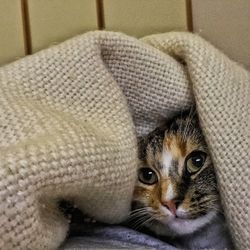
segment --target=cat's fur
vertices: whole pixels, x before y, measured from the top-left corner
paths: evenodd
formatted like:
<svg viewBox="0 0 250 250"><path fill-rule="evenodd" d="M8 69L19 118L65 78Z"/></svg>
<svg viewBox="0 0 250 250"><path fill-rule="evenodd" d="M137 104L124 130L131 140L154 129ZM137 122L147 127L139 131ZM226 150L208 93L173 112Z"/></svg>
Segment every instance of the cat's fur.
<svg viewBox="0 0 250 250"><path fill-rule="evenodd" d="M178 114L161 126L157 128L139 141L139 153L140 165L138 173L138 179L135 189L131 215L130 219L136 227L145 227L159 236L165 236L172 239L176 246L192 249L209 248L223 249L232 247L225 224L220 203L216 180L216 176L208 150L200 129L197 116L194 111L187 111Z"/></svg>

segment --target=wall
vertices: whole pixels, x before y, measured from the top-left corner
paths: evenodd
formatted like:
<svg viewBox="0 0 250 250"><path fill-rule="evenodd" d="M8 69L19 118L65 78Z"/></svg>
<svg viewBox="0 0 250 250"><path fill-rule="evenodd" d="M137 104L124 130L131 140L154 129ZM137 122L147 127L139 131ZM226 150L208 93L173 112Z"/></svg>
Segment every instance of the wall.
<svg viewBox="0 0 250 250"><path fill-rule="evenodd" d="M233 59L245 65L250 71L250 0L192 0L193 12L193 25L194 31L198 33L223 51Z"/></svg>
<svg viewBox="0 0 250 250"><path fill-rule="evenodd" d="M172 30L185 31L189 30L198 33L223 51L233 59L243 64L250 70L250 0L0 0L0 65L8 63L29 54L34 53L46 47L52 46L73 36L79 34L92 30L107 30L120 31L133 36L139 37L155 33L167 32Z"/></svg>
<svg viewBox="0 0 250 250"><path fill-rule="evenodd" d="M173 30L187 30L186 0L10 0L0 0L0 65L10 62L25 55L30 54L63 41L75 35L91 30L103 29L123 32L138 37L153 33L165 32Z"/></svg>

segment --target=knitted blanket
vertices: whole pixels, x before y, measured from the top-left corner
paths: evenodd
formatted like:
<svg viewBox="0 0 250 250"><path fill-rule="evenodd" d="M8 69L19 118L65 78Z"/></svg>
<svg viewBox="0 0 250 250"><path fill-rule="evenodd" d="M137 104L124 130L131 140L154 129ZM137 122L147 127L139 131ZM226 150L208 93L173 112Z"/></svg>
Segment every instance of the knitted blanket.
<svg viewBox="0 0 250 250"><path fill-rule="evenodd" d="M137 152L136 147L136 134L141 135L151 130L163 119L175 112L188 107L195 102L203 131L211 152L218 178L223 203L232 235L238 249L250 249L250 215L249 208L250 194L248 190L250 183L249 127L250 115L250 74L198 36L185 33L171 33L146 37L142 41L121 34L109 32L90 32L1 68L0 70L0 249L53 249L58 247L66 236L69 223L57 209L57 203L60 198L71 200L85 213L101 221L111 223L119 222L126 217L129 209L136 173Z"/></svg>

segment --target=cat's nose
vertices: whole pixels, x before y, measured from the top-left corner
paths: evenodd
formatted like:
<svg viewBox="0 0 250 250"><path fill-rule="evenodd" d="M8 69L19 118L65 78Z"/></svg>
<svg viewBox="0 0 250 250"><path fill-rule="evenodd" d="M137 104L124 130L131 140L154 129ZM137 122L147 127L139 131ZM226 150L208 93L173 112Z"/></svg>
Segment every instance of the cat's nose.
<svg viewBox="0 0 250 250"><path fill-rule="evenodd" d="M164 206L168 209L175 215L176 215L176 212L177 202L173 201L175 200L169 200L171 201L166 201L162 202L163 206Z"/></svg>

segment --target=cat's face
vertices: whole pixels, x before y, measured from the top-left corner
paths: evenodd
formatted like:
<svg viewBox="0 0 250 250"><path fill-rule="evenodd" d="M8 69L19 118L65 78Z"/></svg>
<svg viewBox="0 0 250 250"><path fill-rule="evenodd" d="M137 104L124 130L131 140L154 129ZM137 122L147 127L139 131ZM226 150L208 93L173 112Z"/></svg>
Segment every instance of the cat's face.
<svg viewBox="0 0 250 250"><path fill-rule="evenodd" d="M159 128L152 132L140 142L140 155L139 157L141 161L138 172L138 179L134 193L132 218L135 218L136 225L144 225L159 234L174 235L182 235L192 233L208 223L216 214L219 208L219 200L214 170L204 141L200 130L198 126L197 118L186 115L183 117L178 116L171 120L164 128Z"/></svg>

